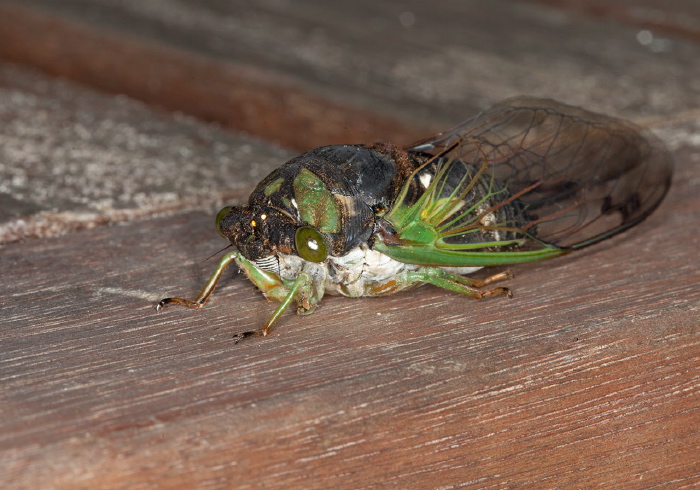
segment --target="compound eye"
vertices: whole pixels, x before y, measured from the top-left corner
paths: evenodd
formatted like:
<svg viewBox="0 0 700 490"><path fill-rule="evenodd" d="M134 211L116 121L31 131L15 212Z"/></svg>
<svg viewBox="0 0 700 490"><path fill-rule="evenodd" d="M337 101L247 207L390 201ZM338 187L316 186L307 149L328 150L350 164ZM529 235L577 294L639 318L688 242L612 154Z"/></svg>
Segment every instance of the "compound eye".
<svg viewBox="0 0 700 490"><path fill-rule="evenodd" d="M303 259L312 262L322 262L327 258L329 251L327 242L325 238L319 231L312 227L308 226L303 226L298 228L295 234L295 243L298 254Z"/></svg>
<svg viewBox="0 0 700 490"><path fill-rule="evenodd" d="M215 221L216 226L217 230L222 237L226 238L226 237L223 232L221 226L221 222L231 209L233 207L229 206L226 206L219 211L216 216Z"/></svg>

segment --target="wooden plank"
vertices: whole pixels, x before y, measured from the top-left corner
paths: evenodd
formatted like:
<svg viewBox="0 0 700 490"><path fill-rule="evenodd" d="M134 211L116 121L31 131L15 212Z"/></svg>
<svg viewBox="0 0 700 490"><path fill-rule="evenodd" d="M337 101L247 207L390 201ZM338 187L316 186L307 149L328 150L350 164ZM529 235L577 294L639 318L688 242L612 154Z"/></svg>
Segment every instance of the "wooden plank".
<svg viewBox="0 0 700 490"><path fill-rule="evenodd" d="M419 121L409 124L373 111L364 110L301 88L282 74L272 73L242 64L227 64L214 53L200 54L168 44L169 37L159 42L108 27L95 26L89 11L77 6L80 15L77 21L53 13L53 4L46 5L47 12L27 8L25 3L0 2L0 56L10 61L38 67L54 76L67 78L111 93L122 94L175 111L181 111L207 121L213 121L287 147L305 150L325 144L376 138L394 140L407 138L410 142L416 138L416 129L423 126ZM187 36L175 31L174 35L187 42ZM104 52L110 54L108 62L104 57ZM102 21L115 18L108 15Z"/></svg>
<svg viewBox="0 0 700 490"><path fill-rule="evenodd" d="M626 116L669 116L659 133L676 151L678 167L670 197L646 223L618 238L569 257L515 268L514 298L476 302L429 287L381 299L325 298L318 312L308 317L287 315L272 337L232 345L232 333L262 324L272 309L245 279L229 274L207 307L199 311L171 309L156 315L151 306L164 295L195 295L214 265L203 260L224 245L211 226L212 215L199 211L77 232L61 237L5 245L0 255L0 475L8 488L253 488L476 487L690 486L700 484L699 445L700 277L696 223L700 220L698 121L685 110L698 108L697 45L675 38L671 52L654 53L636 40L636 31L510 2L449 2L433 16L414 3L415 30L388 29L400 15L379 3L360 3L324 16L321 1L290 12L268 3L269 15L252 7L241 15L251 25L282 27L288 14L289 30L263 30L275 56L253 67L280 79L315 88L328 83L323 96L401 119L457 119L503 96L524 92L549 95ZM100 31L117 44L130 38L141 55L144 44L126 21L141 18L147 27L189 5L185 2L163 2L146 18L138 3L51 1L51 8L120 13L124 16L97 16L91 29L81 16L69 18L92 35L79 41L99 47ZM189 49L207 39L224 39L215 54L239 38L212 35L211 21L231 22L226 13L202 3L203 24L161 28ZM321 43L338 56L312 59L312 78L294 47L312 47L314 25L321 29ZM56 32L30 31L39 46L66 25L63 15L43 5L54 18ZM91 65L68 56L44 68L71 66L79 73ZM248 62L233 56L222 73ZM118 76L107 63L92 74ZM173 49L156 31L150 40ZM304 132L304 125L289 127L290 135ZM63 140L64 149L76 143L72 136ZM17 3L4 1L0 9L16 8ZM171 65L187 75L186 64ZM192 197L184 188L177 198ZM278 61L289 55L290 67ZM120 161L130 162L128 148Z"/></svg>
<svg viewBox="0 0 700 490"><path fill-rule="evenodd" d="M78 232L54 239L6 245L0 258L3 273L0 340L0 472L10 488L132 488L137 487L362 488L380 484L402 487L593 486L688 486L700 483L698 422L700 418L700 271L696 259L700 203L695 163L699 154L691 139L678 149L679 166L670 196L649 220L625 235L570 257L515 268L514 298L477 302L429 287L380 299L325 298L319 311L308 317L287 315L272 337L232 344L232 333L260 325L272 309L245 279L229 275L206 308L196 311L171 309L157 315L151 306L161 295L194 295L214 265L202 260L221 247L208 217L200 212Z"/></svg>
<svg viewBox="0 0 700 490"><path fill-rule="evenodd" d="M592 0L585 2L580 2L573 0L531 0L532 2L560 9L569 12L579 12L596 19L611 20L632 26L637 26L649 31L644 38L650 47L654 44L654 33L662 34L653 47L662 51L670 46L663 42L663 35L670 35L696 42L700 40L700 11L697 3L693 0L666 0L662 6L654 0L617 0L612 2L604 0Z"/></svg>
<svg viewBox="0 0 700 490"><path fill-rule="evenodd" d="M0 2L0 55L92 86L212 120L300 149L340 142L367 143L382 140L402 145L458 122L503 97L524 93L551 96L629 118L679 117L700 106L700 96L695 85L700 76L698 45L674 39L670 50L660 53L638 42L635 29L583 21L574 16L517 2L490 2L488 6L449 1L440 9L416 3L401 7L365 2L351 8L314 1L287 12L281 4L247 5L200 1L196 9L186 2L165 1L147 6L143 2L7 0ZM34 75L10 75L7 68L0 73L0 117L10 122L0 128L3 143L0 173L5 182L0 197L0 242L43 236L191 207L218 206L224 198L240 201L262 175L244 170L249 161L238 149L258 147L248 139L231 137L220 131L157 114L122 99L109 100L66 83L55 84ZM270 169L290 156L270 148L261 168ZM399 16L408 12L415 18L413 25L402 26ZM156 159L160 171L147 172ZM691 5L684 5L684 12L692 17ZM110 123L119 134L104 131ZM55 174L71 176L56 180Z"/></svg>
<svg viewBox="0 0 700 490"><path fill-rule="evenodd" d="M658 52L637 40L639 28L589 21L578 14L532 6L530 2L496 1L484 3L445 1L439 7L423 2L392 4L365 1L352 3L311 1L291 9L285 2L185 2L169 0L153 3L94 0L5 0L1 3L0 56L19 62L30 63L54 74L211 120L299 150L335 143L381 140L410 141L418 131L442 129L507 96L526 94L548 96L631 117L670 114L700 105L694 81L700 77L700 66L687 60L697 59L697 44L671 37L668 49ZM697 3L687 3L675 14L693 18L698 15ZM413 23L401 22L403 13L413 17ZM103 52L110 52L109 64L101 61Z"/></svg>
<svg viewBox="0 0 700 490"><path fill-rule="evenodd" d="M69 82L52 80L36 72L4 64L0 64L0 166L0 244L28 238L47 237L81 229L187 209L217 210L226 202L244 202L254 185L293 154L243 135L231 133L185 116L160 112L135 101L101 94Z"/></svg>

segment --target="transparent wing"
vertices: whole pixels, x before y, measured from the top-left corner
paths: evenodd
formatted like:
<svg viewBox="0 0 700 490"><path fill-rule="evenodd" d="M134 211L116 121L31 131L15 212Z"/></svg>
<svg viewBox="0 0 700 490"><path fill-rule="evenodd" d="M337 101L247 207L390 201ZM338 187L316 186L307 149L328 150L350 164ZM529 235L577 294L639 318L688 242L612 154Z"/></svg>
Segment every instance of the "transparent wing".
<svg viewBox="0 0 700 490"><path fill-rule="evenodd" d="M450 131L442 133L408 147L406 151L428 155L430 161L415 174L387 217L399 233L415 220L421 220L436 230L435 245L444 249L460 250L460 243L474 251L482 241L484 248L502 245L522 251L544 248L567 250L581 248L614 235L640 222L658 206L670 186L673 166L673 156L651 132L629 122L598 114L547 99L520 97L504 101ZM424 193L414 191L422 184ZM410 208L418 213L407 213Z"/></svg>

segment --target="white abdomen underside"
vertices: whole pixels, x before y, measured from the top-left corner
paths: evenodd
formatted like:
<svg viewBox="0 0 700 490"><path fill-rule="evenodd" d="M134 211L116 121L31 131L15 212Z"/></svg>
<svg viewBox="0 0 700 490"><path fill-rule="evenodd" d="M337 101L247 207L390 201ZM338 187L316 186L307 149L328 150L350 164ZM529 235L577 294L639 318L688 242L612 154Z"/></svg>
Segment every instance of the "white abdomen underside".
<svg viewBox="0 0 700 490"><path fill-rule="evenodd" d="M324 263L311 263L293 255L279 255L281 269L279 274L285 279L293 279L302 270L310 274L314 280L325 284L325 290L327 294L348 296L352 297L384 295L418 286L422 282L409 279L405 273L421 269L420 265L408 264L397 261L380 252L371 249L366 244L362 244L343 256L339 257L330 256ZM482 267L442 267L452 274L468 274L480 269Z"/></svg>

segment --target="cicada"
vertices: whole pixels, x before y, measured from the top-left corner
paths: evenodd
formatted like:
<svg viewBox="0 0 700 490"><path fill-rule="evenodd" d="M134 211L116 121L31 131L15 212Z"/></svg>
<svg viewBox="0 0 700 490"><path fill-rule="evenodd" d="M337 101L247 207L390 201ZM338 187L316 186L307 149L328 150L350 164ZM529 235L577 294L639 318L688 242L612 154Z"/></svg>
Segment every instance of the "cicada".
<svg viewBox="0 0 700 490"><path fill-rule="evenodd" d="M290 160L260 182L245 206L225 207L216 215L216 228L232 245L195 301L178 298L162 299L156 309L174 303L197 309L205 304L226 268L234 262L268 299L281 302L262 329L235 334L236 341L248 335L266 336L292 303L300 315L314 312L325 293L349 297L384 296L427 283L477 299L498 295L512 296L506 287L485 288L488 284L511 277L507 271L479 280L464 276L484 267L509 265L560 256L607 239L643 221L660 203L670 187L674 160L659 138L635 124L547 99L520 97L503 101L454 128L404 148L384 143L369 145L336 145L317 148Z"/></svg>

